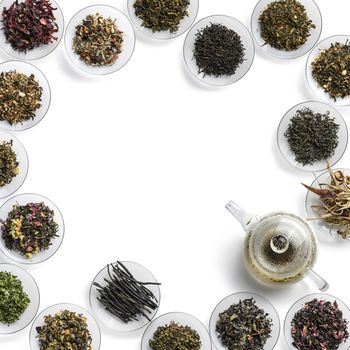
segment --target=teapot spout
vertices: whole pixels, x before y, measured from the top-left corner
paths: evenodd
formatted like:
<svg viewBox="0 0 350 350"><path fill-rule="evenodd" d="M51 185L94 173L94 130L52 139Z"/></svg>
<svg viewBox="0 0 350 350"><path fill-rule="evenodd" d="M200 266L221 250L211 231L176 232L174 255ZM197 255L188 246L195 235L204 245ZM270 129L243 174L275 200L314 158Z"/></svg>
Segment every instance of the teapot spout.
<svg viewBox="0 0 350 350"><path fill-rule="evenodd" d="M245 231L247 231L247 229L253 218L256 217L255 215L248 213L243 209L236 203L233 201L229 201L226 205L225 207L237 220L242 226Z"/></svg>

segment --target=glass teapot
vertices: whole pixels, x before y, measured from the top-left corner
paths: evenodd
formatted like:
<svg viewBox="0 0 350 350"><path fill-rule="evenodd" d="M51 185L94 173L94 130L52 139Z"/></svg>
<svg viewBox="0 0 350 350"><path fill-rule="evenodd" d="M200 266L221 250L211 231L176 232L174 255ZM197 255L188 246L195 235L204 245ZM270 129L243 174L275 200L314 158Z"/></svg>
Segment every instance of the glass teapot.
<svg viewBox="0 0 350 350"><path fill-rule="evenodd" d="M329 286L327 282L312 270L317 258L317 239L311 227L306 220L296 215L285 212L276 212L262 216L253 215L247 212L234 202L231 201L225 206L235 218L239 221L246 233L246 237L244 247L244 253L247 266L253 276L264 283L272 285L280 285L288 283L293 283L301 280L307 276L312 279L320 291L326 291Z"/></svg>

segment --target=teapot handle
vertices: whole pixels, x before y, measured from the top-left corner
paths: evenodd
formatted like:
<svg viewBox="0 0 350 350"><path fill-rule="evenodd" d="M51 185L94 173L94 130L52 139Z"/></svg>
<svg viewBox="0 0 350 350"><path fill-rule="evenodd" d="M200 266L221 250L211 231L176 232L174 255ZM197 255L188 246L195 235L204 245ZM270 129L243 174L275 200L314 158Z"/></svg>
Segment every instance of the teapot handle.
<svg viewBox="0 0 350 350"><path fill-rule="evenodd" d="M311 269L308 274L309 278L314 282L320 291L324 292L328 290L329 288L329 284L319 275L314 271Z"/></svg>
<svg viewBox="0 0 350 350"><path fill-rule="evenodd" d="M227 203L225 207L238 221L246 232L249 225L252 221L252 219L256 217L255 215L248 213L238 205L238 204L231 200Z"/></svg>

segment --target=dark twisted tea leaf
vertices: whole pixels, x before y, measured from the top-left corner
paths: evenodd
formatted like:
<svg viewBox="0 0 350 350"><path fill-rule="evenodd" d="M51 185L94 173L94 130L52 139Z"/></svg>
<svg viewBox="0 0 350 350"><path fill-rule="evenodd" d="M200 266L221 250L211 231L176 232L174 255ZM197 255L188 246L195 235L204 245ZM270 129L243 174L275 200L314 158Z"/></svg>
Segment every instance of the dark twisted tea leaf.
<svg viewBox="0 0 350 350"><path fill-rule="evenodd" d="M50 315L44 316L44 325L36 328L37 333L37 337L39 341L39 350L92 350L92 338L88 329L87 318L80 314L67 310L63 310L52 316Z"/></svg>
<svg viewBox="0 0 350 350"><path fill-rule="evenodd" d="M293 346L300 350L337 350L341 344L347 340L349 336L348 327L348 321L344 319L342 311L340 310L336 301L333 302L322 300L313 299L305 304L303 308L296 313L291 323L291 333L293 340Z"/></svg>
<svg viewBox="0 0 350 350"><path fill-rule="evenodd" d="M0 144L0 188L6 185L11 183L14 177L16 177L19 173L19 163L17 160L17 156L13 149L13 141L11 140L10 142L4 141Z"/></svg>
<svg viewBox="0 0 350 350"><path fill-rule="evenodd" d="M145 282L136 280L123 264L119 262L107 266L109 278L104 279L105 285L103 286L95 282L93 284L96 288L99 295L97 298L107 311L117 318L126 323L133 321L138 321L142 315L150 321L151 321L150 315L158 308L159 302L152 292L145 286L150 285L161 285L158 283Z"/></svg>
<svg viewBox="0 0 350 350"><path fill-rule="evenodd" d="M42 95L42 89L38 82L33 74L29 76L19 73L15 70L5 72L1 72L0 77L0 121L5 121L11 125L16 124L21 124L26 121L35 119L36 111L41 107Z"/></svg>
<svg viewBox="0 0 350 350"><path fill-rule="evenodd" d="M343 44L338 42L331 45L331 47L323 51L316 57L312 63L312 75L320 87L332 98L336 101L339 98L344 98L350 96L350 44L347 40L345 44Z"/></svg>
<svg viewBox="0 0 350 350"><path fill-rule="evenodd" d="M54 211L43 203L29 203L25 205L21 205L15 204L9 213L6 220L1 222L2 238L7 249L15 251L29 258L50 247L51 242L54 238L58 237L57 233L59 229L58 225L54 220Z"/></svg>
<svg viewBox="0 0 350 350"><path fill-rule="evenodd" d="M142 26L146 28L151 29L153 32L170 31L170 33L175 33L179 30L180 23L188 14L188 9L190 2L189 0L136 0L134 4L135 14L138 17L142 20Z"/></svg>
<svg viewBox="0 0 350 350"><path fill-rule="evenodd" d="M172 321L169 325L158 327L149 343L150 348L154 350L201 350L201 342L200 337L197 331L188 326L183 326Z"/></svg>
<svg viewBox="0 0 350 350"><path fill-rule="evenodd" d="M17 276L13 275L9 272L1 271L0 274L0 322L8 325L12 324L19 320L22 315L27 308L30 302L28 295L24 292L23 288L22 283Z"/></svg>
<svg viewBox="0 0 350 350"><path fill-rule="evenodd" d="M238 304L233 304L225 311L219 314L219 319L216 325L216 331L223 346L230 350L263 350L267 340L271 337L272 325L272 320L268 318L268 314L257 306L255 301L252 297L251 299L240 300Z"/></svg>
<svg viewBox="0 0 350 350"><path fill-rule="evenodd" d="M304 165L310 165L315 163L315 162L327 160L333 156L338 145L338 139L339 125L335 123L334 118L330 117L330 112L326 112L325 114L314 112L308 108L303 108L302 110L298 110L292 118L285 134L290 147L295 156L296 161Z"/></svg>
<svg viewBox="0 0 350 350"><path fill-rule="evenodd" d="M111 18L105 18L98 13L94 15L89 15L76 27L75 36L73 40L73 49L75 53L79 55L80 59L88 65L95 66L106 66L113 65L117 60L122 51L123 43L123 32L118 29L116 21Z"/></svg>
<svg viewBox="0 0 350 350"><path fill-rule="evenodd" d="M295 0L280 0L271 2L261 14L259 18L260 34L263 40L272 47L281 50L292 51L297 49L305 43L310 35L310 30L316 27L308 16L305 7L299 2Z"/></svg>
<svg viewBox="0 0 350 350"><path fill-rule="evenodd" d="M47 45L58 39L53 35L58 32L58 27L54 13L57 9L52 6L50 1L46 0L25 0L22 2L15 0L9 8L4 7L2 14L3 30L7 41L14 50L25 53L28 51L43 45Z"/></svg>
<svg viewBox="0 0 350 350"><path fill-rule="evenodd" d="M203 28L197 32L193 51L195 60L198 67L198 73L200 74L218 77L221 76L230 76L236 73L237 68L244 62L245 50L240 37L235 31L221 24L212 23L204 28Z"/></svg>

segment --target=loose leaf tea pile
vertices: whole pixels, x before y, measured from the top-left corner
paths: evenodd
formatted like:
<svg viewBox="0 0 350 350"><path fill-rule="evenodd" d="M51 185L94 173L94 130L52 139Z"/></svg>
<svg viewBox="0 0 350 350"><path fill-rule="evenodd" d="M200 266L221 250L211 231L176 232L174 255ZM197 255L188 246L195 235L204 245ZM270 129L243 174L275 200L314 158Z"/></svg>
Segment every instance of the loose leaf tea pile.
<svg viewBox="0 0 350 350"><path fill-rule="evenodd" d="M350 44L348 41L344 44L338 42L331 45L331 47L323 51L316 57L312 63L312 75L320 87L333 98L336 102L337 98L342 98L350 96Z"/></svg>
<svg viewBox="0 0 350 350"><path fill-rule="evenodd" d="M109 17L105 19L101 14L89 15L76 27L75 36L73 40L73 49L76 54L79 55L80 59L88 65L95 66L104 66L113 65L117 60L122 51L123 41L123 32L118 29L116 21Z"/></svg>
<svg viewBox="0 0 350 350"><path fill-rule="evenodd" d="M4 7L2 14L3 30L7 41L14 50L25 53L28 51L43 45L47 45L58 39L55 35L58 31L58 27L54 13L57 9L52 6L50 1L46 0L27 0L21 1L15 0L9 8Z"/></svg>
<svg viewBox="0 0 350 350"><path fill-rule="evenodd" d="M244 62L245 50L240 37L235 31L221 24L213 23L197 32L193 51L195 60L198 67L198 73L200 74L218 77L221 76L231 76L236 73L237 68Z"/></svg>
<svg viewBox="0 0 350 350"><path fill-rule="evenodd" d="M219 314L219 319L216 325L216 331L223 346L230 350L263 350L268 339L271 336L272 320L268 318L268 314L257 306L255 301L252 297L251 299L240 300L238 304L233 304L225 311Z"/></svg>
<svg viewBox="0 0 350 350"><path fill-rule="evenodd" d="M190 2L189 0L136 0L134 4L135 14L138 17L142 20L142 26L146 28L150 29L154 32L166 31L170 31L170 33L175 33L178 31L180 23L188 14L188 9Z"/></svg>
<svg viewBox="0 0 350 350"><path fill-rule="evenodd" d="M41 107L42 89L32 73L29 77L25 74L19 73L15 70L5 72L0 72L0 121L5 121L11 125L17 124L21 124L26 121L35 119L36 111Z"/></svg>
<svg viewBox="0 0 350 350"><path fill-rule="evenodd" d="M15 251L29 258L50 247L52 240L56 237L58 237L57 233L59 229L58 225L54 219L54 211L41 202L42 203L29 203L25 205L14 205L12 210L10 211L6 220L2 222L2 238L7 249Z"/></svg>
<svg viewBox="0 0 350 350"><path fill-rule="evenodd" d="M38 332L39 346L40 350L92 350L92 338L88 329L87 318L80 314L67 310L63 310L54 315L55 316L48 315L44 317L44 325L36 328L37 334Z"/></svg>
<svg viewBox="0 0 350 350"><path fill-rule="evenodd" d="M270 3L267 7L261 14L259 18L260 34L263 40L272 47L281 50L292 51L297 49L305 43L310 35L311 28L316 28L315 26L308 16L305 8L302 4L295 0L279 0Z"/></svg>
<svg viewBox="0 0 350 350"><path fill-rule="evenodd" d="M336 301L333 302L322 300L313 299L312 301L306 303L303 308L296 313L291 323L291 334L294 341L293 346L300 350L334 350L338 349L340 345L347 340L349 336L348 329L348 321L344 319L342 311L340 310Z"/></svg>
<svg viewBox="0 0 350 350"><path fill-rule="evenodd" d="M120 262L115 263L107 266L109 278L105 279L106 285L102 286L94 281L93 285L97 287L99 297L97 298L107 311L125 323L133 321L138 321L141 316L145 317L151 322L150 314L158 308L158 304L159 302L155 296L146 286L149 285L159 285L159 283L146 282L142 281L137 281L126 267Z"/></svg>
<svg viewBox="0 0 350 350"><path fill-rule="evenodd" d="M9 272L1 271L0 274L0 322L8 325L12 324L19 320L22 315L27 308L30 302L28 295L24 292L23 288L22 283L17 276L13 275Z"/></svg>
<svg viewBox="0 0 350 350"><path fill-rule="evenodd" d="M318 188L313 188L304 184L303 185L310 191L320 197L320 205L313 205L312 208L318 216L317 220L322 220L327 223L336 228L338 233L342 238L346 239L350 237L350 176L346 176L341 170L334 171L328 166L328 170L330 177L330 183L320 183Z"/></svg>
<svg viewBox="0 0 350 350"><path fill-rule="evenodd" d="M11 140L10 142L4 141L0 144L0 188L12 182L13 178L19 174L19 163L17 160L17 156L13 149L13 141Z"/></svg>
<svg viewBox="0 0 350 350"><path fill-rule="evenodd" d="M334 118L330 117L330 112L326 112L325 114L315 112L308 108L304 108L298 111L291 119L290 123L285 134L290 147L295 156L296 161L304 165L311 165L319 161L323 161L327 160L333 156L338 145L338 139L339 125L335 123Z"/></svg>
<svg viewBox="0 0 350 350"><path fill-rule="evenodd" d="M152 339L148 342L151 349L156 350L201 350L201 342L200 337L197 331L188 326L183 326L175 322L171 322L170 324L158 328L154 334Z"/></svg>

